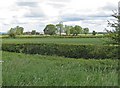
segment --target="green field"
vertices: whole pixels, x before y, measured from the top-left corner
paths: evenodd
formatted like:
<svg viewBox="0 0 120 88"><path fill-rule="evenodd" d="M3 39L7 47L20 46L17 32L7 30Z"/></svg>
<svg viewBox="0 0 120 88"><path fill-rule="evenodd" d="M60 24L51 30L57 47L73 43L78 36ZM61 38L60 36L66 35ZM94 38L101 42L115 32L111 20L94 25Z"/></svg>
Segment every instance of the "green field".
<svg viewBox="0 0 120 88"><path fill-rule="evenodd" d="M102 60L97 60L91 59L93 60L77 59L72 59L55 56L50 56L34 55L30 55L7 52L3 52L2 54L3 56L2 58L4 62L3 63L3 85L8 86L117 86L118 84L118 75L116 69L118 64L117 60L112 60L108 59Z"/></svg>
<svg viewBox="0 0 120 88"><path fill-rule="evenodd" d="M102 59L104 58L99 59L91 58L87 59L83 58L76 58L78 59L72 58L68 58L56 56L53 52L52 56L42 55L35 54L29 55L28 54L7 52L3 51L2 56L2 60L4 61L2 65L3 72L2 73L3 85L6 86L118 86L118 60L117 60L113 58ZM45 49L46 50L48 49L49 53L52 51L48 48L52 49L51 45L54 43L59 44L66 44L66 46L69 46L69 44L74 44L79 46L82 45L80 44L89 46L90 45L98 45L103 46L101 45L105 44L108 39L106 38L53 38L55 37L28 38L24 37L26 38L14 38L16 39L8 38L3 38L0 42L2 42L2 44L9 44L14 43L13 45L15 44L19 44L28 43L26 44L33 43L37 44L42 43L48 43L48 44ZM99 49L95 48L96 51L98 55L103 55L98 52L100 50ZM10 46L8 49L15 49L19 48L18 45L17 46L16 48ZM74 48L73 46L68 48L70 49ZM40 46L38 47L42 47L44 46ZM105 53L109 54L106 52L105 52ZM88 51L88 46L87 49ZM75 54L76 55L77 51Z"/></svg>
<svg viewBox="0 0 120 88"><path fill-rule="evenodd" d="M17 44L22 43L55 43L64 44L62 43L67 44L96 44L94 45L98 44L97 45L99 44L100 45L105 43L106 41L107 40L109 39L105 38L18 38L14 39L8 38L4 38L3 40L2 38L2 43L19 43Z"/></svg>

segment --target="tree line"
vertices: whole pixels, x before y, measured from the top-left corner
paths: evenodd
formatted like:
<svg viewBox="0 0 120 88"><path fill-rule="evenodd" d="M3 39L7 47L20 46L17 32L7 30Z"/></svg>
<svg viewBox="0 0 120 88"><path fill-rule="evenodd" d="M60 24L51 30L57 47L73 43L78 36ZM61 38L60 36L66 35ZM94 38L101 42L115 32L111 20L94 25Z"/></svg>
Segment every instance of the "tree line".
<svg viewBox="0 0 120 88"><path fill-rule="evenodd" d="M82 27L78 25L72 26L64 25L61 23L55 25L54 24L50 24L46 25L43 31L44 31L44 34L53 35L59 34L62 35L62 33L66 33L64 34L69 35L77 36L79 34L85 34L85 35L89 33L89 28L82 28ZM117 19L117 22L111 23L112 22L108 21L109 26L113 28L113 30L106 30L109 35L109 39L110 37L112 41L111 42L111 43L116 44L120 44L120 15L116 13L113 15L111 15ZM24 32L24 28L19 26L14 27L16 28L11 28L8 32L9 36L13 38L15 38L16 35L21 35L25 34ZM30 32L31 35L37 35L37 34L39 35L38 31L37 33L36 30L32 30L32 32ZM93 31L92 34L95 35L96 35L97 32ZM25 33L27 34L27 33L29 34L29 32Z"/></svg>
<svg viewBox="0 0 120 88"><path fill-rule="evenodd" d="M60 24L55 24L57 25L51 24L50 24L46 25L46 26L43 31L44 31L44 34L54 35L57 34L63 35L61 34L64 33L67 35L71 35L76 36L79 34L88 34L89 32L89 28L82 28L82 27L78 25L72 26ZM95 32L95 31L94 30L94 32Z"/></svg>
<svg viewBox="0 0 120 88"><path fill-rule="evenodd" d="M77 36L79 34L85 34L85 35L89 33L89 28L83 28L80 26L79 25L71 26L60 24L55 24L57 25L51 24L47 24L49 25L46 25L43 31L44 31L44 34L51 35L63 35L61 34L70 35ZM33 30L30 32L24 32L24 28L19 26L15 26L17 27L11 28L8 32L9 36L15 38L16 35L39 35L40 33L35 30ZM97 32L93 31L92 34L95 35L96 35Z"/></svg>

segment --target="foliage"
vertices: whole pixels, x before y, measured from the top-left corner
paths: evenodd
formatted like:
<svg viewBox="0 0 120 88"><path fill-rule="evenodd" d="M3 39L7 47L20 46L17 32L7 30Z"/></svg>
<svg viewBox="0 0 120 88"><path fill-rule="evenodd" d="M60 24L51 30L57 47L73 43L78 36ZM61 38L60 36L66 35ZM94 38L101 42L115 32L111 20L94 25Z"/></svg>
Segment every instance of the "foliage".
<svg viewBox="0 0 120 88"><path fill-rule="evenodd" d="M93 58L98 59L102 58L103 59L110 58L117 59L117 51L118 53L117 48L119 47L115 46L109 46L105 45L107 46L98 45L94 46L96 45L80 45L60 44L49 43L33 44L26 43L24 44L4 44L2 45L2 49L3 51L16 52L20 53L33 54L49 55L54 55L67 57L74 58L84 58L88 59Z"/></svg>
<svg viewBox="0 0 120 88"><path fill-rule="evenodd" d="M17 26L14 28L12 28L8 31L9 37L15 38L16 35L22 35L24 30L24 28L22 27Z"/></svg>
<svg viewBox="0 0 120 88"><path fill-rule="evenodd" d="M59 32L61 37L61 33L63 32L63 25L61 21L60 23L56 25L57 30L58 34Z"/></svg>
<svg viewBox="0 0 120 88"><path fill-rule="evenodd" d="M16 31L16 35L22 35L24 30L24 28L22 27L17 26L14 28Z"/></svg>
<svg viewBox="0 0 120 88"><path fill-rule="evenodd" d="M88 34L89 32L89 28L83 28L83 32L84 34Z"/></svg>
<svg viewBox="0 0 120 88"><path fill-rule="evenodd" d="M94 31L93 30L92 34L95 35L98 33Z"/></svg>
<svg viewBox="0 0 120 88"><path fill-rule="evenodd" d="M49 24L45 27L44 31L44 35L45 34L53 35L56 34L57 29L55 25L51 24Z"/></svg>
<svg viewBox="0 0 120 88"><path fill-rule="evenodd" d="M76 26L71 28L70 30L70 34L73 34L73 36L76 36L82 32L82 27L77 25Z"/></svg>
<svg viewBox="0 0 120 88"><path fill-rule="evenodd" d="M32 30L31 34L34 35L36 34L36 30Z"/></svg>
<svg viewBox="0 0 120 88"><path fill-rule="evenodd" d="M66 24L64 28L66 35L70 35L70 30L72 27L67 25Z"/></svg>
<svg viewBox="0 0 120 88"><path fill-rule="evenodd" d="M105 30L109 33L109 37L113 40L109 43L116 44L120 44L120 15L116 15L118 14L116 13L113 15L112 16L117 19L117 22L113 22L113 23L109 21L108 20L108 25L114 29L111 30Z"/></svg>
<svg viewBox="0 0 120 88"><path fill-rule="evenodd" d="M78 25L73 26L63 25L61 21L60 23L55 25L51 24L47 25L44 30L44 34L48 34L52 35L56 33L58 34L59 33L61 37L62 33L66 33L66 35L68 35L72 34L73 36L77 36L78 34L82 34L83 31L84 34L88 34L89 33L89 29L87 28L82 29L82 27ZM51 27L50 28L50 26L51 26ZM50 30L51 30L51 31L50 32Z"/></svg>
<svg viewBox="0 0 120 88"><path fill-rule="evenodd" d="M118 84L118 73L116 69L117 69L118 65L118 61L116 60L106 60L108 59L102 60L98 60L90 59L92 60L78 59L71 59L62 57L52 56L31 55L22 54L7 52L3 52L3 60L4 62L2 64L2 73L3 87L6 86L117 86Z"/></svg>
<svg viewBox="0 0 120 88"><path fill-rule="evenodd" d="M14 38L15 38L16 34L16 32L14 28L12 28L8 31L9 37Z"/></svg>

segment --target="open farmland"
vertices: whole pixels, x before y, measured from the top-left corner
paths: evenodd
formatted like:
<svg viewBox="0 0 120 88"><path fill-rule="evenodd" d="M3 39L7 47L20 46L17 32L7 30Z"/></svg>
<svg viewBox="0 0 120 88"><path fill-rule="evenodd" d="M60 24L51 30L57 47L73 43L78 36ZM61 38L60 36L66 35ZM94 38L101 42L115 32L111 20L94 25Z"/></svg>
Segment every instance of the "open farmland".
<svg viewBox="0 0 120 88"><path fill-rule="evenodd" d="M2 60L4 61L2 65L3 73L2 71L3 86L118 86L118 61L116 58L116 51L117 46L110 46L105 44L107 38L14 38L16 39L8 38L3 38L2 41L2 49L3 51L2 56Z"/></svg>
<svg viewBox="0 0 120 88"><path fill-rule="evenodd" d="M72 59L55 56L50 56L32 55L21 54L8 52L3 52L3 57L2 57L4 61L3 64L3 85L8 86L117 86L118 84L118 73L116 69L117 69L117 60L106 60L108 59L101 60L97 60L91 59L93 60L77 59Z"/></svg>
<svg viewBox="0 0 120 88"><path fill-rule="evenodd" d="M109 39L105 38L18 38L14 39L10 38L4 38L3 40L2 38L2 43L14 43L18 44L23 43L51 43L66 44L89 44L102 45Z"/></svg>
<svg viewBox="0 0 120 88"><path fill-rule="evenodd" d="M17 1L19 0L1 0L0 7L1 10L0 23L1 30L0 31L0 87L5 88L12 88L16 87L21 88L21 87L25 88L34 87L51 87L49 88L58 87L73 87L77 88L84 87L92 88L96 87L103 88L119 88L120 84L119 69L120 49L120 1L114 0L103 0L105 1L97 0L83 0L85 1L79 0L34 0L30 1L23 0ZM112 10L113 14L110 12Z"/></svg>

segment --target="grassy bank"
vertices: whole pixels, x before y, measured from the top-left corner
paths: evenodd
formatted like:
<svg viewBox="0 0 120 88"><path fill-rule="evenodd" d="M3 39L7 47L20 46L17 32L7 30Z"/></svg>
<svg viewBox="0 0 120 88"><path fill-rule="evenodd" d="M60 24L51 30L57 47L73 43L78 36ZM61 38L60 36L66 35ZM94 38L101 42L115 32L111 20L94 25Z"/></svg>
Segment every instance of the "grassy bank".
<svg viewBox="0 0 120 88"><path fill-rule="evenodd" d="M32 55L21 54L8 52L3 52L3 56L2 58L4 62L3 63L3 85L7 85L8 86L12 85L23 86L72 86L70 85L75 86L117 86L118 84L118 75L116 71L117 65L117 60L106 60L108 59L102 60L98 60L90 59L92 60L76 59L70 59L68 58L64 59L63 57L51 56Z"/></svg>

